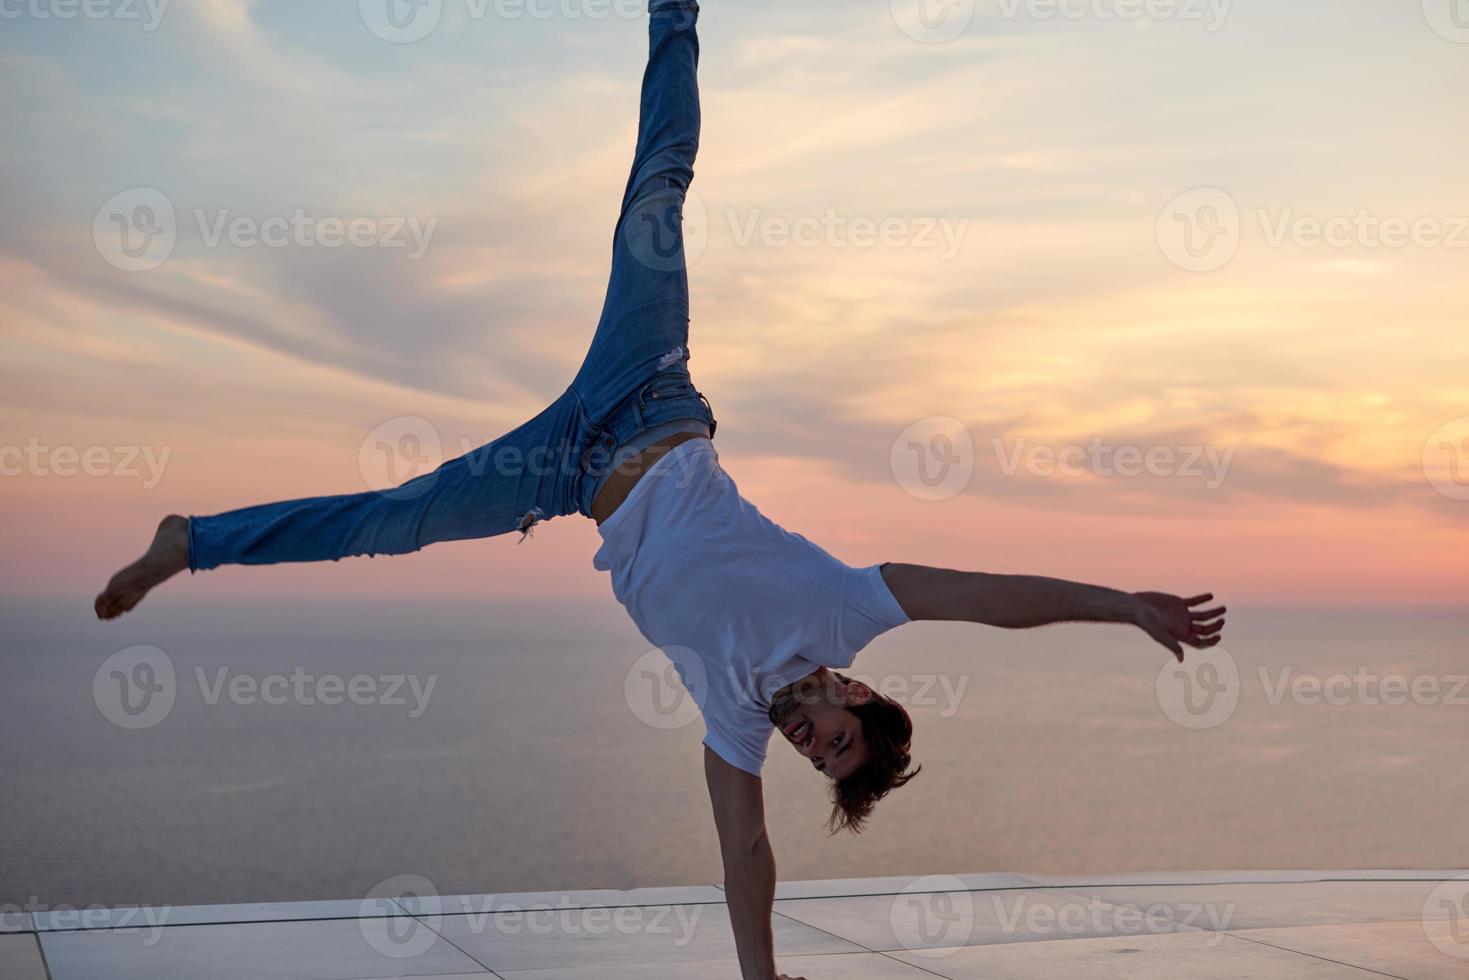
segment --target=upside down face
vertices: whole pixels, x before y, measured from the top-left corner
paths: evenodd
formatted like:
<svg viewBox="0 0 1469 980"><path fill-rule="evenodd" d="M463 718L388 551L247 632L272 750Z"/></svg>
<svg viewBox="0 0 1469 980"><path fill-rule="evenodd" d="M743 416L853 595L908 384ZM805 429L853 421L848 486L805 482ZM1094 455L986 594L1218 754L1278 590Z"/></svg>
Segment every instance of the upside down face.
<svg viewBox="0 0 1469 980"><path fill-rule="evenodd" d="M868 760L869 752L864 740L860 720L850 707L870 702L873 692L861 682L844 680L824 667L814 673L783 689L774 696L768 713L771 721L797 752L810 761L816 770L835 780L843 779L860 769Z"/></svg>

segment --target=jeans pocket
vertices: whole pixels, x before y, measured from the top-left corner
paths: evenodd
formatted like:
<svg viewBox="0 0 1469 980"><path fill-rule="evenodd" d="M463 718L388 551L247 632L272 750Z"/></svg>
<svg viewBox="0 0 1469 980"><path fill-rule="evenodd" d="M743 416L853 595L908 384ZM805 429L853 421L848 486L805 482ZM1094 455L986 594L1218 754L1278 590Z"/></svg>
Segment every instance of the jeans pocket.
<svg viewBox="0 0 1469 980"><path fill-rule="evenodd" d="M698 398L698 393L692 383L690 376L686 371L673 371L656 376L641 387L638 394L640 408L645 410L656 406L660 401L665 402L681 398Z"/></svg>

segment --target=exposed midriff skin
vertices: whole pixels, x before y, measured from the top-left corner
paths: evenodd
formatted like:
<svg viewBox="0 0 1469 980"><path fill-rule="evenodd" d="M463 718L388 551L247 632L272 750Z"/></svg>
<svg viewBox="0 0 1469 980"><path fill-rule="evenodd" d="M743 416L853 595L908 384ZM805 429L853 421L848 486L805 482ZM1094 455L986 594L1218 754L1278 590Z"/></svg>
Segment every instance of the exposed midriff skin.
<svg viewBox="0 0 1469 980"><path fill-rule="evenodd" d="M672 435L651 445L616 469L602 487L592 505L591 516L599 526L618 508L641 478L662 456L675 447L692 439L708 437L697 433L681 432Z"/></svg>

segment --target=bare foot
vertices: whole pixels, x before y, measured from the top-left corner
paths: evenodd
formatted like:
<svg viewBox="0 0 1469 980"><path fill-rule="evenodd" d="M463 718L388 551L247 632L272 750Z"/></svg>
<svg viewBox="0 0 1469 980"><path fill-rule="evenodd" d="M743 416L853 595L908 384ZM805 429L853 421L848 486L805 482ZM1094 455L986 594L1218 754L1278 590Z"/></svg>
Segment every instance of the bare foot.
<svg viewBox="0 0 1469 980"><path fill-rule="evenodd" d="M97 617L102 620L112 620L136 607L152 589L174 575L188 568L189 525L186 518L172 514L162 521L149 548L143 556L114 575L103 592L97 596L94 606Z"/></svg>

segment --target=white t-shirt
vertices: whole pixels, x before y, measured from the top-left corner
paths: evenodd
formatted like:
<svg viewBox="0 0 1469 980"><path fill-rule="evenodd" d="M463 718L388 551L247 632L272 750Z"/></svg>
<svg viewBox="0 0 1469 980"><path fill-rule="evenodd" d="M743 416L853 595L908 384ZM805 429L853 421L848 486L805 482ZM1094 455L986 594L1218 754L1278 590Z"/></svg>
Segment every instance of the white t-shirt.
<svg viewBox="0 0 1469 980"><path fill-rule="evenodd" d="M596 569L611 572L613 590L647 640L668 655L706 722L705 744L728 763L758 776L773 728L767 713L772 694L821 667L844 668L878 635L909 620L880 575L879 566L851 568L800 535L783 530L744 499L720 464L712 441L697 438L682 443L659 459L599 530L603 543L593 558Z"/></svg>

